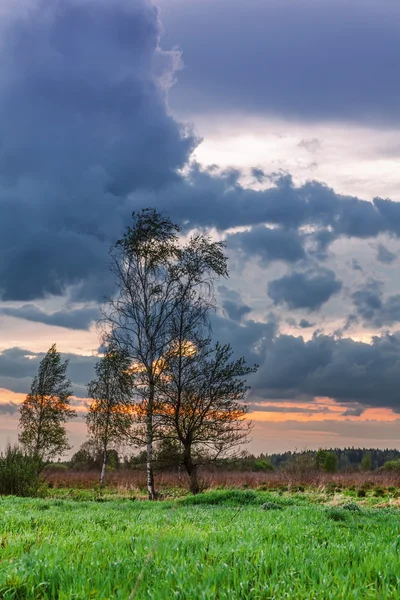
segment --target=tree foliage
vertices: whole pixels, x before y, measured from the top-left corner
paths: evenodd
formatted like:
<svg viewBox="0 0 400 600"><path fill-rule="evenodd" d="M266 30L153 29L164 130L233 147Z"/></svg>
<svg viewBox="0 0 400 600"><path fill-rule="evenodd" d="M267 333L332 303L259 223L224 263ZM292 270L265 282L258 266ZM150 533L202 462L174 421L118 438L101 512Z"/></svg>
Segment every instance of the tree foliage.
<svg viewBox="0 0 400 600"><path fill-rule="evenodd" d="M315 464L317 469L321 469L329 473L337 472L338 468L338 457L335 452L322 449L319 449L315 455Z"/></svg>
<svg viewBox="0 0 400 600"><path fill-rule="evenodd" d="M68 365L68 361L62 362L61 357L54 343L40 363L38 374L32 381L31 390L21 405L19 425L20 429L19 440L26 452L33 456L39 457L42 461L48 461L64 453L70 448L64 424L77 415L70 405L70 398L72 394L71 383L66 375Z"/></svg>
<svg viewBox="0 0 400 600"><path fill-rule="evenodd" d="M134 382L134 375L131 369L131 361L126 351L111 347L95 366L96 377L88 386L88 395L92 400L89 405L86 421L90 438L100 446L102 453L102 463L100 479L100 485L104 484L106 468L109 451L113 445L126 441L134 419L134 414L132 404L132 398Z"/></svg>
<svg viewBox="0 0 400 600"><path fill-rule="evenodd" d="M201 461L211 461L231 455L246 442L252 423L245 419L249 407L243 403L248 389L244 377L255 371L257 367L247 367L244 358L232 360L233 351L229 345L212 345L209 339L197 340L197 345L182 342L168 357L164 374L158 385L160 420L163 430L163 435L180 443L182 447L182 460L190 479L191 492L195 493L199 492L198 466Z"/></svg>
<svg viewBox="0 0 400 600"><path fill-rule="evenodd" d="M370 471L372 467L372 457L371 452L365 452L363 455L360 466L361 471Z"/></svg>
<svg viewBox="0 0 400 600"><path fill-rule="evenodd" d="M221 242L212 242L206 234L195 235L185 245L179 242L180 227L154 209L146 209L133 214L133 223L111 251L111 269L115 277L117 293L103 305L104 324L107 328L107 336L120 348L127 352L134 366L136 378L135 391L141 402L138 412L138 427L132 439L139 445L145 443L147 448L147 482L149 498L155 498L153 467L153 444L155 437L155 426L154 411L156 400L156 388L165 367L165 356L175 343L172 333L171 323L182 298L203 304L203 319L213 304L212 285L215 277L227 275L226 260Z"/></svg>
<svg viewBox="0 0 400 600"><path fill-rule="evenodd" d="M88 471L101 470L103 462L103 450L99 443L91 439L89 439L82 443L78 450L74 454L69 462L69 466L76 471ZM116 449L111 448L107 450L107 468L114 469L118 468L120 465L120 458Z"/></svg>

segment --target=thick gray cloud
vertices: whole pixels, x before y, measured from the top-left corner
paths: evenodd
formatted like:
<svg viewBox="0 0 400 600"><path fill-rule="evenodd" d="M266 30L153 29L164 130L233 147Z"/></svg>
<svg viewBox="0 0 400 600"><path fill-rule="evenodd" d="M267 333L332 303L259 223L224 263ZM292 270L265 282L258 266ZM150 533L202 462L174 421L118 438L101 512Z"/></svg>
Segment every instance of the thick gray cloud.
<svg viewBox="0 0 400 600"><path fill-rule="evenodd" d="M383 283L375 280L369 280L363 287L352 294L352 299L358 315L365 322L378 328L400 322L400 294L389 295L385 298L383 292Z"/></svg>
<svg viewBox="0 0 400 600"><path fill-rule="evenodd" d="M234 351L236 357L244 356L249 364L260 364L263 362L267 348L278 333L278 324L273 315L270 315L267 322L260 322L249 319L242 323L224 318L217 314L212 317L212 324L213 338L223 344L230 343Z"/></svg>
<svg viewBox="0 0 400 600"><path fill-rule="evenodd" d="M177 220L184 221L186 227L207 226L223 230L234 227L267 224L278 228L274 235L285 235L285 230L291 231L297 248L292 254L300 252L296 243L300 239L295 230L306 227L310 233L302 234L312 253L322 258L330 244L340 237L365 239L374 238L385 232L400 237L400 203L379 198L371 202L354 197L342 195L320 182L310 180L303 185L295 185L290 175L272 176L268 189L256 190L240 184L241 171L235 170L220 172L213 168L204 169L193 162L185 177L154 192L135 196L135 206L152 205L165 209ZM256 228L248 237L238 238L251 248L254 244L252 237L258 241L258 246L268 237L268 245L272 246L270 229L265 232L263 228Z"/></svg>
<svg viewBox="0 0 400 600"><path fill-rule="evenodd" d="M229 319L239 322L247 316L251 311L251 307L245 304L242 299L240 293L235 290L229 288L224 285L219 285L218 290L220 297L220 303L223 310Z"/></svg>
<svg viewBox="0 0 400 600"><path fill-rule="evenodd" d="M310 255L319 260L325 260L330 244L339 237L373 238L384 232L400 236L400 204L378 198L373 203L338 194L317 181L295 186L290 176L270 176L255 167L252 174L258 182L268 182L268 189L256 190L241 186L239 170L203 169L188 161L198 139L170 116L166 102L167 90L181 64L177 51L162 51L158 45L161 28L155 7L147 0L54 1L31 0L29 18L19 11L18 3L10 4L1 25L0 76L0 290L3 300L30 302L50 294L63 295L68 290L74 302L101 298L112 290L112 282L107 270L107 249L122 233L133 210L152 205L170 213L173 219L185 223L185 227L206 226L222 230L238 226L253 226L253 230L228 237L228 241L248 257L255 253L264 263L276 260L296 262ZM256 6L258 11L271 11L272 4L251 0L246 15ZM179 7L182 15L199 8L195 2ZM234 12L239 4L219 0L221 6ZM226 47L220 43L217 57L222 59ZM323 9L313 3L316 20ZM316 140L304 140L313 149ZM186 77L187 69L178 74ZM187 167L184 176L179 169Z"/></svg>
<svg viewBox="0 0 400 600"><path fill-rule="evenodd" d="M67 0L48 3L41 0L31 0L28 19L13 2L1 26L0 75L0 293L5 301L31 302L49 295L63 295L69 290L71 300L79 302L101 298L112 290L112 281L106 268L108 247L122 234L133 210L152 205L170 213L173 219L191 226L210 226L222 230L237 226L253 226L253 231L231 236L229 241L248 256L255 252L262 261L284 260L295 263L311 253L317 259L325 259L330 244L339 237L374 237L383 232L400 235L400 209L396 203L379 199L373 203L339 195L321 183L311 182L296 187L289 176L271 177L254 168L253 175L258 181L268 181L270 188L258 191L241 186L239 170L204 170L188 161L197 142L196 137L170 116L166 102L167 89L180 65L177 51L161 51L158 44L161 27L154 7L149 0L117 0L111 3L104 0ZM299 228L306 228L313 233L300 233ZM180 169L184 166L188 167L183 176Z"/></svg>
<svg viewBox="0 0 400 600"><path fill-rule="evenodd" d="M111 280L106 269L107 261L107 245L96 237L71 231L50 231L43 228L36 233L32 231L31 235L12 245L3 253L3 267L0 278L0 293L3 289L3 301L30 301L50 295L62 295L66 290L68 285L78 285L76 293L82 296L76 300L99 298L111 289ZM86 280L89 276L101 283L101 293L97 286L88 287ZM19 223L15 222L11 226L17 228Z"/></svg>
<svg viewBox="0 0 400 600"><path fill-rule="evenodd" d="M390 407L400 413L400 332L373 337L372 344L316 333L308 342L302 337L278 334L277 322L272 319L266 323L251 321L241 323L215 316L213 323L214 337L224 343L231 342L237 356L244 356L249 364L256 363L260 365L258 372L248 378L252 388L250 403L259 403L261 398L275 401L284 400L311 401L316 397L329 397L336 400L345 408L348 416L359 416L367 406ZM36 354L20 348L11 348L0 353L0 386L21 393L28 393L31 379L37 372L38 366L44 354ZM70 362L68 373L73 383L75 396L84 397L87 383L93 378L93 370L97 357L63 354Z"/></svg>
<svg viewBox="0 0 400 600"><path fill-rule="evenodd" d="M318 271L311 271L295 273L290 274L269 282L268 287L268 294L275 304L285 304L291 309L305 309L310 311L317 310L333 296L339 292L342 287L342 283L336 279L335 273L328 269L321 269Z"/></svg>
<svg viewBox="0 0 400 600"><path fill-rule="evenodd" d="M236 321L240 322L243 318L251 312L251 309L248 305L240 304L232 300L227 299L222 303L222 307L230 319Z"/></svg>
<svg viewBox="0 0 400 600"><path fill-rule="evenodd" d="M305 319L301 319L299 323L299 327L303 329L310 328L315 326L315 323L312 323Z"/></svg>
<svg viewBox="0 0 400 600"><path fill-rule="evenodd" d="M390 251L389 251L387 247L382 244L379 244L378 247L377 260L382 263L387 264L391 264L396 260L397 256L397 255Z"/></svg>
<svg viewBox="0 0 400 600"><path fill-rule="evenodd" d="M18 308L10 307L0 308L0 314L35 322L71 329L80 330L88 330L93 322L100 318L100 310L96 308L65 309L51 313L47 313L35 305L29 304Z"/></svg>
<svg viewBox="0 0 400 600"><path fill-rule="evenodd" d="M301 400L304 395L316 397L329 397L343 403L357 402L364 406L389 407L400 413L400 333L374 337L371 344L355 341L350 338L339 338L315 333L311 340L306 341L301 337L286 335L277 336L267 348L265 359L252 383L254 396L275 399L296 399Z"/></svg>
<svg viewBox="0 0 400 600"><path fill-rule="evenodd" d="M0 386L18 393L28 393L32 379L37 373L40 361L45 357L45 353L34 353L28 350L16 347L4 350L0 353ZM86 387L94 375L94 367L98 359L96 356L85 356L73 354L62 353L62 358L69 361L68 372L68 376L71 380L73 385L73 394L79 397L85 397L86 393Z"/></svg>
<svg viewBox="0 0 400 600"><path fill-rule="evenodd" d="M127 195L143 188L157 188L178 178L177 171L185 164L197 140L167 113L166 92L180 61L178 52L162 52L157 45L161 29L156 10L149 0L114 0L61 0L51 2L32 0L26 13L21 12L18 3L10 4L0 27L2 42L0 50L0 290L6 300L31 300L50 294L63 294L67 285L83 282L90 276L102 281L106 291L110 284L104 280L108 246L119 237L132 209ZM100 295L99 287L83 285L83 297Z"/></svg>
<svg viewBox="0 0 400 600"><path fill-rule="evenodd" d="M160 0L165 28L164 40L168 46L177 44L183 50L186 68L182 73L172 97L176 109L200 113L235 110L255 114L270 114L310 120L334 120L373 122L400 122L399 92L400 84L396 75L400 43L398 28L400 9L397 0L352 0L326 0L319 2L312 0L247 0L243 1L217 0Z"/></svg>
<svg viewBox="0 0 400 600"><path fill-rule="evenodd" d="M262 264L267 264L272 261L282 261L293 263L305 258L306 254L303 246L304 242L302 238L298 233L279 228L270 228L263 225L258 225L251 228L251 230L228 235L226 240L228 247L237 250L244 258L254 260L254 257L259 257Z"/></svg>

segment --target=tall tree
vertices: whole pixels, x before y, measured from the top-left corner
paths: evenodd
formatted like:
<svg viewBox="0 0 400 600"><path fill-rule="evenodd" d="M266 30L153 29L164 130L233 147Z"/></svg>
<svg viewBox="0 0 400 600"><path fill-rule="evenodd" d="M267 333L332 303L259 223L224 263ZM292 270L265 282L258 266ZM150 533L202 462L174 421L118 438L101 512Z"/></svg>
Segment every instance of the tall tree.
<svg viewBox="0 0 400 600"><path fill-rule="evenodd" d="M371 471L372 469L372 456L371 452L364 452L361 462L360 467L361 471Z"/></svg>
<svg viewBox="0 0 400 600"><path fill-rule="evenodd" d="M211 346L209 339L192 342L187 341L176 347L176 351L169 354L166 367L158 386L158 392L162 400L159 405L160 417L164 426L164 436L180 443L183 450L182 456L184 465L190 479L190 488L193 493L198 493L199 489L198 468L199 460L214 460L231 456L247 441L251 426L251 422L245 419L248 409L244 401L248 388L243 378L256 370L258 366L248 367L243 358L232 360L233 351L229 345L219 345Z"/></svg>
<svg viewBox="0 0 400 600"><path fill-rule="evenodd" d="M40 363L38 374L32 381L31 390L21 405L19 426L21 431L19 435L19 441L28 453L39 458L44 461L48 461L62 454L70 448L65 427L65 423L77 415L70 405L70 398L72 394L71 384L66 374L69 361L62 362L61 357L54 343Z"/></svg>
<svg viewBox="0 0 400 600"><path fill-rule="evenodd" d="M92 400L86 417L86 421L90 437L93 441L98 443L102 451L102 464L100 478L100 485L104 486L108 454L113 445L125 441L132 426L133 420L132 393L133 395L134 375L131 369L131 361L126 351L110 348L95 366L96 377L88 386L88 395Z"/></svg>
<svg viewBox="0 0 400 600"><path fill-rule="evenodd" d="M175 341L171 337L171 320L182 297L203 297L204 307L212 305L212 284L215 277L227 275L226 260L222 243L211 241L207 235L194 235L185 246L179 243L180 227L154 209L145 209L138 213L133 213L133 224L111 250L111 269L115 276L117 291L116 295L108 300L103 307L104 322L108 327L108 337L113 339L118 347L127 351L132 361L136 374L135 391L141 403L137 413L145 419L145 441L147 452L147 483L149 499L155 499L153 466L154 412L156 386L163 372L165 361L164 356Z"/></svg>

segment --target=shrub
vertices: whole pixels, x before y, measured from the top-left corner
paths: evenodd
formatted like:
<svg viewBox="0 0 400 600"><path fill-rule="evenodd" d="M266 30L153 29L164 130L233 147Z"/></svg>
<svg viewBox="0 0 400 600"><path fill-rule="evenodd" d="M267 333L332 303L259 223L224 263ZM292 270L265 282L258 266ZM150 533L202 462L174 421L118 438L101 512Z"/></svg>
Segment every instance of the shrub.
<svg viewBox="0 0 400 600"><path fill-rule="evenodd" d="M358 504L350 502L351 503L344 504L342 507L343 510L351 511L355 512L359 512L361 510Z"/></svg>
<svg viewBox="0 0 400 600"><path fill-rule="evenodd" d="M345 521L347 518L347 514L341 510L333 508L334 509L328 509L326 512L327 517L332 520L337 521Z"/></svg>
<svg viewBox="0 0 400 600"><path fill-rule="evenodd" d="M4 453L0 454L0 495L11 495L27 497L36 495L40 484L40 474L43 467L40 459L27 455L17 446L13 446L9 445Z"/></svg>
<svg viewBox="0 0 400 600"><path fill-rule="evenodd" d="M368 490L374 487L374 482L370 480L366 480L368 481L363 482L362 487L362 489Z"/></svg>
<svg viewBox="0 0 400 600"><path fill-rule="evenodd" d="M323 468L326 472L330 473L334 473L338 471L338 459L337 455L333 452L326 452L323 465Z"/></svg>
<svg viewBox="0 0 400 600"><path fill-rule="evenodd" d="M385 492L384 488L380 487L376 487L374 490L374 496L377 497L381 497L385 496Z"/></svg>
<svg viewBox="0 0 400 600"><path fill-rule="evenodd" d="M270 461L271 460L263 459L261 460L256 460L254 461L252 470L256 472L264 471L272 471L275 469Z"/></svg>
<svg viewBox="0 0 400 600"><path fill-rule="evenodd" d="M383 466L382 469L386 471L398 473L400 472L400 459L398 459L394 460L386 461Z"/></svg>
<svg viewBox="0 0 400 600"><path fill-rule="evenodd" d="M260 498L254 490L245 490L233 489L231 490L215 490L193 496L189 496L183 499L183 504L195 505L199 505L203 504L207 505L236 504L240 505L257 504Z"/></svg>
<svg viewBox="0 0 400 600"><path fill-rule="evenodd" d="M336 485L334 484L336 483L330 482L326 485L325 490L325 492L328 494L334 494L336 490Z"/></svg>
<svg viewBox="0 0 400 600"><path fill-rule="evenodd" d="M260 506L271 501L283 506L289 506L298 504L300 502L307 502L306 498L301 496L296 499L292 498L280 498L269 492L257 492L253 490L226 489L224 490L214 490L196 495L192 496L187 496L180 501L184 505L214 505L241 506L247 505Z"/></svg>
<svg viewBox="0 0 400 600"><path fill-rule="evenodd" d="M262 509L267 510L282 510L283 508L283 506L273 502L267 502L263 504L262 505Z"/></svg>
<svg viewBox="0 0 400 600"><path fill-rule="evenodd" d="M319 449L315 456L315 462L318 469L322 469L328 473L332 473L337 472L338 468L338 457L335 452Z"/></svg>
<svg viewBox="0 0 400 600"><path fill-rule="evenodd" d="M358 489L357 491L357 495L359 498L363 498L366 497L366 490L364 489Z"/></svg>

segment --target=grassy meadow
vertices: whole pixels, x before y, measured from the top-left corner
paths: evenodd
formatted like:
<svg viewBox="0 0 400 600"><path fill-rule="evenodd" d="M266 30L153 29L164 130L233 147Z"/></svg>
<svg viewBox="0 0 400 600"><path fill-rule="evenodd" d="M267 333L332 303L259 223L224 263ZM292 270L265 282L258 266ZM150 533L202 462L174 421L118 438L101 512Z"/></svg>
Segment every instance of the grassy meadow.
<svg viewBox="0 0 400 600"><path fill-rule="evenodd" d="M75 500L68 499L68 491L59 489L57 498L28 499L7 497L0 498L0 598L17 600L56 599L62 600L113 599L195 600L342 599L348 600L369 598L386 600L399 598L400 513L396 494L387 491L378 497L369 491L364 498L353 497L352 493L328 491L298 492L238 490L214 490L200 495L153 503L106 493L89 501L90 490L75 490Z"/></svg>

